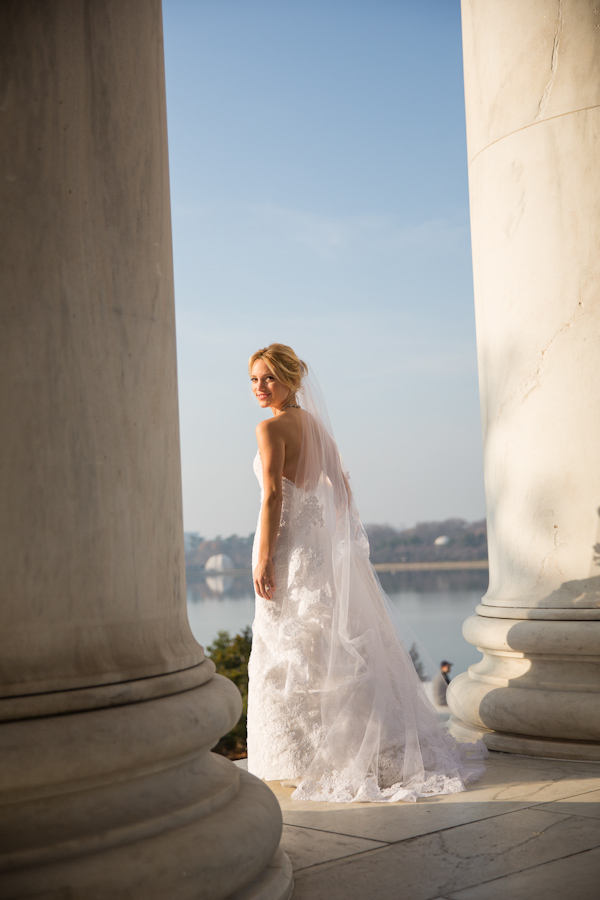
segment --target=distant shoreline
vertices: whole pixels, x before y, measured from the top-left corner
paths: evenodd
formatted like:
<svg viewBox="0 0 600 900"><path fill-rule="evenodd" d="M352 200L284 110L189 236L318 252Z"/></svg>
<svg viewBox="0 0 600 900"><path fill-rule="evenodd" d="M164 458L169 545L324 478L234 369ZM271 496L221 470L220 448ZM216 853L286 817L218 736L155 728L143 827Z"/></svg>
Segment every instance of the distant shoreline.
<svg viewBox="0 0 600 900"><path fill-rule="evenodd" d="M376 563L373 567L377 572L390 573L418 571L445 571L468 570L487 570L489 566L488 560L475 560L473 561L448 561L397 563ZM201 565L188 565L185 570L191 575L199 575L212 577L219 576L240 577L244 576L251 577L252 573L251 568L239 568L225 569L221 571L204 569Z"/></svg>
<svg viewBox="0 0 600 900"><path fill-rule="evenodd" d="M373 566L376 571L392 573L406 571L478 570L486 570L490 567L488 560L475 560L473 561L446 561L424 562L400 563L377 563Z"/></svg>

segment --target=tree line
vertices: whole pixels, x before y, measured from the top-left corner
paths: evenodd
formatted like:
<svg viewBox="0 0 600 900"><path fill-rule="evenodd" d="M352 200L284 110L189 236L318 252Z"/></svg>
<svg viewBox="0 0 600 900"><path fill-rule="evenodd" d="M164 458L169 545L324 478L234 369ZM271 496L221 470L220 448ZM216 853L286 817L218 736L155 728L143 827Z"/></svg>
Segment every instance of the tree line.
<svg viewBox="0 0 600 900"><path fill-rule="evenodd" d="M460 518L453 518L442 521L420 523L408 529L397 529L389 525L370 524L365 527L371 547L371 559L372 563L471 561L487 559L487 535L485 519L470 523ZM253 534L246 536L233 535L208 539L196 533L186 533L186 566L203 567L211 556L224 553L231 559L233 569L250 569ZM443 537L446 541L435 542Z"/></svg>

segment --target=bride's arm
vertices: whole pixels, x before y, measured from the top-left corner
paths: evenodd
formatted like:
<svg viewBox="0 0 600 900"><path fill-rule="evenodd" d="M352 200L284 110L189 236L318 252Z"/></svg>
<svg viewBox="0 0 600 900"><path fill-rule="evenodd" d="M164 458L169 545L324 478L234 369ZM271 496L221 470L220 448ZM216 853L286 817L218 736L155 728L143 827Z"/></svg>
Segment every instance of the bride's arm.
<svg viewBox="0 0 600 900"><path fill-rule="evenodd" d="M275 419L262 421L256 428L257 439L263 470L263 487L264 497L261 512L261 527L258 560L253 576L256 593L264 599L272 599L275 586L273 555L280 522L282 503L282 480L285 457L285 442Z"/></svg>

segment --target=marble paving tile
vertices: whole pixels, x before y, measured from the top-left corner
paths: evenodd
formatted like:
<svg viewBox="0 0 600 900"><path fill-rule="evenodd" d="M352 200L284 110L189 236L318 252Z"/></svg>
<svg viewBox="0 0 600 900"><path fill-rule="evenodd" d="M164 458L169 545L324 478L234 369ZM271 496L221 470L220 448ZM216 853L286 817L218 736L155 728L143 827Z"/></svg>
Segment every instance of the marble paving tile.
<svg viewBox="0 0 600 900"><path fill-rule="evenodd" d="M279 800L285 823L387 842L398 841L439 830L493 817L527 807L578 796L600 789L600 780L586 776L573 779L567 779L562 761L557 768L552 765L545 771L543 781L539 771L520 767L519 760L500 766L492 759L483 778L469 787L466 792L420 800L416 803L378 804L333 804L291 800L292 788L284 788L278 782L269 783Z"/></svg>
<svg viewBox="0 0 600 900"><path fill-rule="evenodd" d="M372 896L389 898L404 897L413 900L431 900L534 866L600 846L600 822L593 819L569 816L529 808L405 841L344 860L326 863L302 870L297 874L294 900L314 900L321 897L331 900L350 900Z"/></svg>
<svg viewBox="0 0 600 900"><path fill-rule="evenodd" d="M556 775L567 776L576 778L584 775L600 777L600 762L569 760L522 756L516 754L502 753L490 750L488 761L494 764L511 766L517 764L522 769L538 769L540 773L551 772Z"/></svg>
<svg viewBox="0 0 600 900"><path fill-rule="evenodd" d="M512 768L516 767L521 771L537 771L541 775L547 773L553 777L568 777L576 779L583 777L600 777L600 763L571 761L558 759L551 759L521 756L513 754L490 753L486 763L494 767L503 766Z"/></svg>
<svg viewBox="0 0 600 900"><path fill-rule="evenodd" d="M563 814L586 816L593 818L600 818L600 790L591 791L591 792L555 801L551 803L541 805L534 808L541 809ZM600 897L600 886L598 893Z"/></svg>
<svg viewBox="0 0 600 900"><path fill-rule="evenodd" d="M302 868L360 853L387 845L381 842L332 833L325 833L317 830L295 826L284 825L281 846L284 851L288 854L295 872Z"/></svg>
<svg viewBox="0 0 600 900"><path fill-rule="evenodd" d="M525 898L531 900L598 900L600 893L600 849L594 849L553 861L449 894L444 900L506 900L506 898Z"/></svg>
<svg viewBox="0 0 600 900"><path fill-rule="evenodd" d="M421 800L417 803L386 805L374 804L358 806L358 804L345 805L340 809L308 809L296 810L292 808L283 811L284 823L320 830L325 833L332 832L344 835L367 838L388 843L396 842L473 822L479 821L518 810L528 808L529 804L520 802L438 803Z"/></svg>
<svg viewBox="0 0 600 900"><path fill-rule="evenodd" d="M565 779L547 782L542 780L529 781L521 780L516 776L512 779L480 791L479 796L472 798L473 802L491 801L504 802L520 801L533 805L555 801L598 790L599 782L597 778L572 781Z"/></svg>
<svg viewBox="0 0 600 900"><path fill-rule="evenodd" d="M492 800L509 800L530 801L534 803L547 802L600 789L600 771L578 770L574 773L560 764L554 765L551 760L547 766L531 767L516 759L511 763L497 764L495 760L490 762L483 778L468 787L467 793L437 799L444 802L464 802L465 797L477 802Z"/></svg>

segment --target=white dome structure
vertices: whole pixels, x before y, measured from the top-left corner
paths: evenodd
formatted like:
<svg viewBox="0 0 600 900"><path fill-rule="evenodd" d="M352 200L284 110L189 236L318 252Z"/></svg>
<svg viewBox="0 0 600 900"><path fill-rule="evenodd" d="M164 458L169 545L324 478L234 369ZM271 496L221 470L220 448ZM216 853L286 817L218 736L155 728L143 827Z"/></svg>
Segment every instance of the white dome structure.
<svg viewBox="0 0 600 900"><path fill-rule="evenodd" d="M213 572L220 573L227 570L233 569L233 561L227 554L217 554L210 557L206 562L204 568L205 572Z"/></svg>

